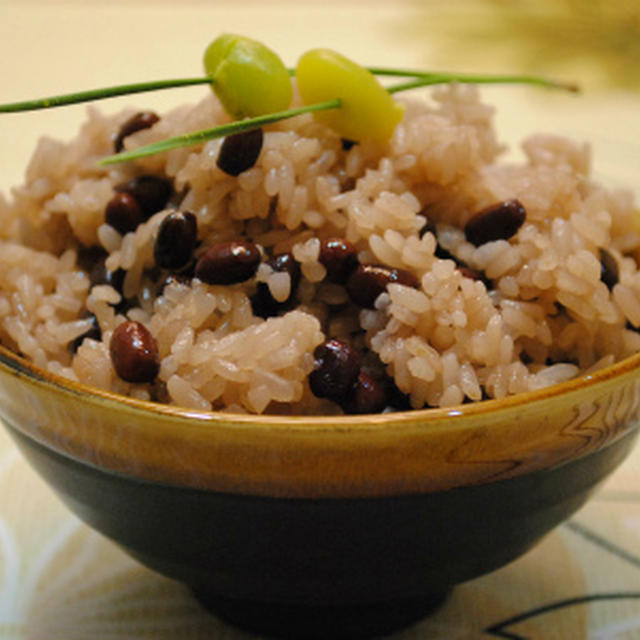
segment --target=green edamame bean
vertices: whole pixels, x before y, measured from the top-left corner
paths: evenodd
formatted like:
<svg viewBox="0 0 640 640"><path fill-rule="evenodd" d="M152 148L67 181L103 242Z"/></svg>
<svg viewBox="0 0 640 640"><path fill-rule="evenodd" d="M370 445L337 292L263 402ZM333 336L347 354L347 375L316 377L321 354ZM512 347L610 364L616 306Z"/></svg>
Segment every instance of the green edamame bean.
<svg viewBox="0 0 640 640"><path fill-rule="evenodd" d="M289 73L280 58L271 49L256 41L239 35L225 34L212 41L204 55L204 65L207 75L212 78L214 91L229 114L236 118L253 117L283 110L289 107L292 97L292 87Z"/></svg>
<svg viewBox="0 0 640 640"><path fill-rule="evenodd" d="M300 58L296 71L298 88L305 104L311 104L339 98L342 103L341 108L313 113L316 119L332 128L341 137L351 140L360 141L366 138L371 138L383 143L390 139L396 126L402 119L403 109L368 70L338 53L327 49L316 49L307 52Z"/></svg>

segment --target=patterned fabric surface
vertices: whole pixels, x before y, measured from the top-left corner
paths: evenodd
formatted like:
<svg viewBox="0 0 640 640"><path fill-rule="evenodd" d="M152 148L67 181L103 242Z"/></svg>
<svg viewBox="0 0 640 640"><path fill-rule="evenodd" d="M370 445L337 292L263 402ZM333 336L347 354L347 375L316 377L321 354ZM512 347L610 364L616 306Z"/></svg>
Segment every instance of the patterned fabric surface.
<svg viewBox="0 0 640 640"><path fill-rule="evenodd" d="M188 0L178 4L145 0L107 3L96 0L0 0L0 58L6 66L0 102L118 83L198 74L203 47L221 31L238 32L267 41L291 65L310 46L331 46L364 63L426 68L433 66L477 71L475 58L493 66L486 71L519 71L512 65L522 58L472 40L476 25L484 34L491 33L489 21L503 3L488 1L448 3L446 12L439 11L437 2L410 0L351 0L247 2ZM253 637L228 626L201 610L184 587L146 570L71 515L22 459L4 430L0 428L0 640L205 640L248 640ZM394 636L395 640L502 638L534 640L640 640L640 446L585 507L518 561L492 574L459 586L442 608L426 620ZM592 141L595 174L615 185L632 186L640 198L640 96L621 85L575 97L521 89L487 88L484 96L498 107L497 128L509 144L536 129ZM0 192L19 182L38 136L70 137L84 117L84 106L40 114L10 115L0 121ZM591 77L612 80L612 55L624 58L626 50L607 26L605 43L611 55L597 57L592 35L585 39L589 55L579 53L549 73L580 80L588 90ZM186 100L198 100L203 88L109 101L104 107L111 112L131 103L160 110ZM539 20L554 2L519 2ZM563 29L574 22L565 16L568 7L580 13L590 3L563 2ZM538 59L548 65L558 57L547 49ZM594 18L589 24L614 25L617 18L608 14L606 22ZM633 3L596 3L600 7L632 7ZM540 47L549 47L550 37L540 39ZM533 21L526 43L532 47ZM608 64L597 69L599 58Z"/></svg>
<svg viewBox="0 0 640 640"><path fill-rule="evenodd" d="M201 609L183 586L144 569L107 540L74 518L22 459L4 429L0 433L0 640L176 640L249 640L256 637L231 628ZM507 567L456 588L447 602L434 615L392 637L397 640L508 638L526 640L631 640L640 638L640 447L635 451L585 507L523 557Z"/></svg>

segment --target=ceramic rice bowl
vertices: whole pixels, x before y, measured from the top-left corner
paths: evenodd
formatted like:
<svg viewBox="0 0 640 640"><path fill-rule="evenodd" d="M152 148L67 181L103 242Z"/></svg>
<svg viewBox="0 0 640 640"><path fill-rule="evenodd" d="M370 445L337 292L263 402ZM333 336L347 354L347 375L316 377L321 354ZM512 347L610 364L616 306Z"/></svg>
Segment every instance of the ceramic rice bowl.
<svg viewBox="0 0 640 640"><path fill-rule="evenodd" d="M4 348L0 348L0 415L28 460L75 514L150 568L186 584L216 613L248 628L286 637L357 637L389 632L423 615L455 585L495 569L519 556L580 507L629 452L638 433L640 402L640 355L592 374L539 391L452 408L361 416L319 417L269 417L193 411L121 397L47 374Z"/></svg>

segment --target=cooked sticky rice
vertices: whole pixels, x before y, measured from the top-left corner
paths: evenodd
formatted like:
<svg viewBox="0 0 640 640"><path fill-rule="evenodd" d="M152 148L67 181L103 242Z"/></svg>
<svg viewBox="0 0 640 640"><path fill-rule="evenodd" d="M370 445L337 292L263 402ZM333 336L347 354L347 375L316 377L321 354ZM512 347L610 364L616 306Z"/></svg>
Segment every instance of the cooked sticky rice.
<svg viewBox="0 0 640 640"><path fill-rule="evenodd" d="M120 394L203 410L258 413L335 414L343 411L337 402L314 395L308 385L316 348L331 338L347 343L358 353L363 369L392 387L414 409L454 405L539 389L608 365L640 350L640 233L631 192L606 189L591 178L589 145L550 135L533 134L523 141L524 162L502 162L503 148L493 127L493 108L482 102L477 88L452 84L406 102L405 117L387 146L368 141L350 144L306 115L265 127L263 147L255 165L235 177L216 166L222 139L104 168L96 162L113 151L113 140L133 109L108 117L92 106L78 136L68 143L42 138L27 168L25 182L0 201L0 342L52 373ZM216 242L242 240L257 245L263 260L252 278L237 284L208 284L191 275L170 279L154 260L154 244L162 221L174 210L193 212L198 222L197 258ZM380 265L413 273L418 286L390 283L369 309L353 303L344 282L331 281L320 258L321 243L329 238L343 238L356 246L360 265ZM170 179L174 193L165 207L125 234L105 223L105 208L118 186L142 174ZM109 347L114 330L126 321L138 321L150 331L158 345L158 376L150 382L127 382L115 372ZM155 125L125 138L126 149L229 121L216 99L210 95L198 103L163 114ZM514 235L474 245L464 228L479 210L517 199L527 216ZM289 252L300 266L300 282L269 266L268 258ZM90 256L103 261L107 270L124 274L121 289L92 277ZM256 314L252 301L259 286L265 288L279 305L273 314Z"/></svg>

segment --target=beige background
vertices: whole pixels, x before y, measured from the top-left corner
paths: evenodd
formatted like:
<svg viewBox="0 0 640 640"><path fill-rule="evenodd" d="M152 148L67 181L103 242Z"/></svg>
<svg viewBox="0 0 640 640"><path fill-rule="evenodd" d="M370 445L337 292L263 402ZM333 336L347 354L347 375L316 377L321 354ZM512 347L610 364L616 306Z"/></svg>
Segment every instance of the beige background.
<svg viewBox="0 0 640 640"><path fill-rule="evenodd" d="M455 39L460 27L493 19L486 2L450 2L443 13L435 2L365 0L283 1L217 1L153 2L146 0L44 2L0 2L0 101L9 101L113 84L200 74L201 51L221 31L237 32L261 39L278 51L290 66L307 47L330 46L365 64L443 69L476 70L480 58L488 71L515 71L516 58L469 38ZM142 638L164 639L249 638L201 612L181 587L142 568L70 515L23 462L4 432L0 430L0 639L52 640ZM482 629L552 602L610 592L640 592L640 449L568 526L562 526L518 562L491 575L459 587L442 611L396 638L491 638ZM594 174L613 185L628 185L640 196L640 96L629 88L603 86L603 71L588 53L555 71L582 83L586 92L580 97L525 88L486 88L484 96L499 107L497 126L503 140L512 144L534 129L591 141L595 153ZM631 598L564 607L508 626L508 632L532 639L640 638L640 599ZM84 105L42 113L0 116L0 190L6 192L20 180L38 136L70 137L84 117ZM111 112L128 103L159 110L201 95L205 88L193 88L107 101L102 107ZM551 10L552 3L540 2L540 11Z"/></svg>
<svg viewBox="0 0 640 640"><path fill-rule="evenodd" d="M72 0L66 1L0 0L0 100L9 101L142 80L199 75L204 47L220 32L235 32L258 38L277 50L288 65L294 65L299 55L310 47L323 46L335 48L363 64L478 71L478 58L487 46L470 40L452 41L451 31L457 23L489 19L479 8L486 3L461 0L448 3L449 10L443 18L439 2L424 0L250 0L240 3L227 0L186 0L182 2L143 0ZM581 97L526 88L487 87L484 94L500 108L497 123L503 139L513 144L534 128L590 141L595 151L595 171L614 184L633 186L639 194L640 156L640 123L637 94L623 89L602 88L592 77L597 72L578 60L576 71L558 69L563 78L579 81L586 91ZM5 190L20 180L37 138L44 134L65 138L72 136L83 117L85 106L81 105L47 112L3 116L0 126L0 189ZM161 109L203 95L200 87L109 100L101 105L110 112L132 103ZM515 71L504 52L498 51L494 60L482 62L484 71Z"/></svg>

